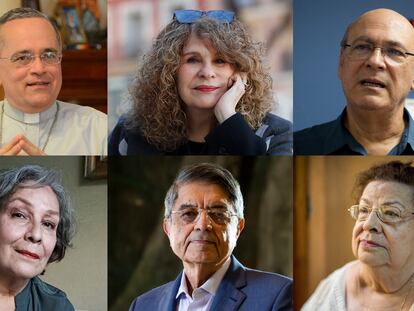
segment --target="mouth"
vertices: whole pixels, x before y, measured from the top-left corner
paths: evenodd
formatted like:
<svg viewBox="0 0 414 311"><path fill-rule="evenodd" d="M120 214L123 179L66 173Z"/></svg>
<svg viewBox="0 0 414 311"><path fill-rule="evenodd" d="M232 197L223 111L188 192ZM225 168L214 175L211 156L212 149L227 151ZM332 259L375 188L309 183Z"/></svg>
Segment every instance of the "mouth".
<svg viewBox="0 0 414 311"><path fill-rule="evenodd" d="M207 240L192 240L191 243L198 244L215 244L211 241Z"/></svg>
<svg viewBox="0 0 414 311"><path fill-rule="evenodd" d="M37 82L33 82L27 83L27 86L32 87L38 87L36 86L44 87L49 85L51 83L47 82L41 81L35 81Z"/></svg>
<svg viewBox="0 0 414 311"><path fill-rule="evenodd" d="M360 241L360 245L361 243L363 247L368 248L374 248L379 247L384 248L384 246L378 243L371 240L369 240L361 239Z"/></svg>
<svg viewBox="0 0 414 311"><path fill-rule="evenodd" d="M201 85L194 88L194 89L201 92L212 92L218 89L219 89L219 87L206 85Z"/></svg>
<svg viewBox="0 0 414 311"><path fill-rule="evenodd" d="M26 250L16 250L18 253L28 258L32 259L36 259L36 260L40 259L40 256L35 253L30 252Z"/></svg>
<svg viewBox="0 0 414 311"><path fill-rule="evenodd" d="M381 81L373 79L363 79L365 80L361 80L360 83L361 85L366 87L381 88L385 88L385 84Z"/></svg>

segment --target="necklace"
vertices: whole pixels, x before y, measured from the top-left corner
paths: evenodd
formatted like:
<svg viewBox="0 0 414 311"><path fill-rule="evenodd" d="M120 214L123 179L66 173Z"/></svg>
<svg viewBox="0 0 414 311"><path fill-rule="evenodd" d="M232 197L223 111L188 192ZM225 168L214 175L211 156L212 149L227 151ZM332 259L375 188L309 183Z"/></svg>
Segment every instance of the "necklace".
<svg viewBox="0 0 414 311"><path fill-rule="evenodd" d="M414 288L414 274L412 274L410 278L408 280L403 286L406 286L404 285L408 284L408 290L404 298L400 307L400 310L403 311L408 297L410 297L410 294L411 292ZM359 292L361 291L359 283L359 281L357 281L357 291ZM358 272L359 275L361 275L361 267L359 267ZM410 311L413 309L409 309ZM366 307L365 305L364 307Z"/></svg>
<svg viewBox="0 0 414 311"><path fill-rule="evenodd" d="M56 101L56 110L52 123L50 127L47 135L46 140L42 148L40 148L42 152L43 150L43 153L49 141L52 131L54 128L57 118L59 110L59 105ZM3 129L3 125L4 107L4 102L3 102L1 110L0 121L0 146L2 146L3 136L2 138Z"/></svg>

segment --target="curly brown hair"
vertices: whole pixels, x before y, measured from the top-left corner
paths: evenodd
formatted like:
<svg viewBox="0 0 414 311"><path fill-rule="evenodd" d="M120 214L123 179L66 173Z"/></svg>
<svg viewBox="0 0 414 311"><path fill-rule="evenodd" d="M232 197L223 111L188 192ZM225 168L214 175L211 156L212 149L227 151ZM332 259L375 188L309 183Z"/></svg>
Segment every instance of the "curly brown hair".
<svg viewBox="0 0 414 311"><path fill-rule="evenodd" d="M272 81L270 74L265 69L263 63L264 50L261 44L253 41L240 21L235 18L231 23L222 23L214 19L204 17L194 23L190 24L182 24L174 20L167 25L160 33L156 39L150 52L144 56L140 68L129 89L129 98L133 107L127 115L125 126L130 129L141 132L148 142L163 151L175 150L187 140L187 118L183 108L183 102L178 93L176 82L176 74L180 64L182 51L191 34L195 33L199 38L208 39L220 58L231 64L233 64L238 72L246 72L248 84L246 91L236 107L236 111L241 113L250 126L255 129L261 126L266 113L271 110L273 103L271 91Z"/></svg>
<svg viewBox="0 0 414 311"><path fill-rule="evenodd" d="M411 162L404 163L399 161L391 161L389 162L383 163L373 166L367 170L360 173L355 184L353 192L354 194L355 202L359 202L363 192L368 184L373 181L389 181L402 183L412 187L414 191L414 168ZM413 200L414 202L414 195Z"/></svg>

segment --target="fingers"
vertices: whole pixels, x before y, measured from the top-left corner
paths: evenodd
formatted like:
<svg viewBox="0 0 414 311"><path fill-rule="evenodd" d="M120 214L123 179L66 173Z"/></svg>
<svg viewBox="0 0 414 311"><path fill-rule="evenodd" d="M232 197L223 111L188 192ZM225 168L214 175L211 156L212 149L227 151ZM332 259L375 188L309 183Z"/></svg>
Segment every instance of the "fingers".
<svg viewBox="0 0 414 311"><path fill-rule="evenodd" d="M8 143L7 144L0 148L0 155L17 155L22 149L22 142L21 144L22 138L25 136L18 134L20 135L17 135Z"/></svg>
<svg viewBox="0 0 414 311"><path fill-rule="evenodd" d="M23 136L22 142L23 140L22 149L22 150L26 152L29 155L46 155L43 151L32 143L25 137Z"/></svg>
<svg viewBox="0 0 414 311"><path fill-rule="evenodd" d="M228 87L229 88L236 84L237 84L240 86L244 85L243 86L243 90L244 88L245 90L248 85L247 78L247 73L241 72L240 73L236 73L229 78Z"/></svg>
<svg viewBox="0 0 414 311"><path fill-rule="evenodd" d="M248 86L247 77L247 73L240 73L240 76L243 83L246 88Z"/></svg>

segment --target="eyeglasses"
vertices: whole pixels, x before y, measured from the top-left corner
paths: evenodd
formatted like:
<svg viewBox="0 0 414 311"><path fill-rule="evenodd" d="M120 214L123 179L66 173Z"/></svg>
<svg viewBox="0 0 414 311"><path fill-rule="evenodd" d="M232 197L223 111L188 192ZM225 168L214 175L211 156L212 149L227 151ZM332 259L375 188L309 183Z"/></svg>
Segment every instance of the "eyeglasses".
<svg viewBox="0 0 414 311"><path fill-rule="evenodd" d="M205 16L212 18L223 23L232 23L235 13L231 11L221 10L199 11L201 10L176 10L174 13L174 19L183 24L190 24L195 22Z"/></svg>
<svg viewBox="0 0 414 311"><path fill-rule="evenodd" d="M410 216L410 214L414 215L414 213L410 213L408 216L403 214L400 209L394 206L386 205L381 206L377 208L373 208L361 205L352 205L348 210L353 218L358 221L363 221L367 220L370 214L374 211L379 219L384 223L397 223Z"/></svg>
<svg viewBox="0 0 414 311"><path fill-rule="evenodd" d="M375 49L380 49L383 56L386 61L391 63L400 64L405 62L408 56L414 56L414 53L410 53L406 51L400 47L392 46L383 46L385 47L376 46L372 43L366 42L357 42L353 44L344 44L342 48L348 48L347 56L352 60L366 60L371 56Z"/></svg>
<svg viewBox="0 0 414 311"><path fill-rule="evenodd" d="M20 52L15 54L8 58L0 58L0 59L9 60L14 64L18 66L27 66L34 62L35 57L39 57L41 61L44 65L56 65L60 63L62 59L62 55L56 51L45 51L38 55L38 56L33 54L29 52Z"/></svg>
<svg viewBox="0 0 414 311"><path fill-rule="evenodd" d="M189 208L184 209L176 211L171 211L172 214L178 214L180 220L183 224L187 224L194 223L198 220L202 212L206 212L208 217L215 223L219 225L223 225L227 224L231 221L231 217L236 216L236 214L226 211L219 209L205 209Z"/></svg>

